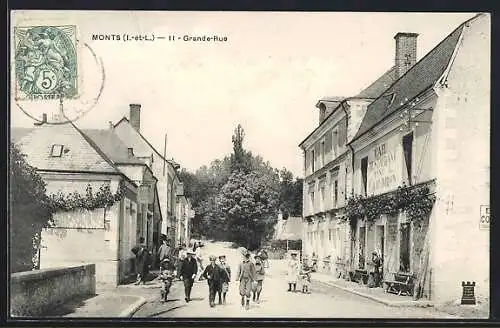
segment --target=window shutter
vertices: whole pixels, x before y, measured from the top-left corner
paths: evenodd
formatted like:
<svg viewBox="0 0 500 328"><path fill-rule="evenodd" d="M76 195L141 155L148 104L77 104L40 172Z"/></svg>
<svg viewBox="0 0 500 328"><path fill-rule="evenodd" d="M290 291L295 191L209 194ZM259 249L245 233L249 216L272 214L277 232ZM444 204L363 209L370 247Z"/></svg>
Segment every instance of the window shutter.
<svg viewBox="0 0 500 328"><path fill-rule="evenodd" d="M345 118L341 120L338 125L338 146L344 146L346 143L347 139L346 120Z"/></svg>

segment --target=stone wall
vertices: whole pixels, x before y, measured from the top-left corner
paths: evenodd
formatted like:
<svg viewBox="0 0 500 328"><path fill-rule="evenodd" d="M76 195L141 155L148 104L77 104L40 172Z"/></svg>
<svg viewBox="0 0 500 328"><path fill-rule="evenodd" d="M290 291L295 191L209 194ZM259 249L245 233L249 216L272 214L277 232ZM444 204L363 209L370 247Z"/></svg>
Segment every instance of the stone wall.
<svg viewBox="0 0 500 328"><path fill-rule="evenodd" d="M16 317L36 317L66 301L75 298L90 295L95 295L95 264L88 265L53 269L47 269L15 273L11 275L10 284L10 302L11 316Z"/></svg>

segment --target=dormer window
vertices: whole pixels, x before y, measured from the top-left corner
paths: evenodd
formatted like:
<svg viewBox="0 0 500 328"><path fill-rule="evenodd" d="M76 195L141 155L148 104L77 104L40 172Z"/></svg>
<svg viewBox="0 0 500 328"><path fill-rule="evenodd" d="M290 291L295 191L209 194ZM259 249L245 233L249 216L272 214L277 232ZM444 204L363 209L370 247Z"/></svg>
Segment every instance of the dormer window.
<svg viewBox="0 0 500 328"><path fill-rule="evenodd" d="M63 150L64 146L59 144L55 144L53 145L52 146L50 156L53 157L61 157L62 155Z"/></svg>

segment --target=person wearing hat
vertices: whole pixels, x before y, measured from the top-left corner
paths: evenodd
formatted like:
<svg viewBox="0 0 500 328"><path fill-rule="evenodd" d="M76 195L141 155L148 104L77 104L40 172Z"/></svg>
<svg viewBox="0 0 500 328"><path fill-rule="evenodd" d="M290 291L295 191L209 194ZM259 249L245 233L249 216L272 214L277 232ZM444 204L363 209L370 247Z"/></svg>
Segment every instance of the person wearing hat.
<svg viewBox="0 0 500 328"><path fill-rule="evenodd" d="M294 293L296 290L297 279L299 275L300 271L300 264L297 258L297 254L296 252L292 252L291 254L291 258L288 262L287 278L288 284L289 285L288 292L292 292L292 285Z"/></svg>
<svg viewBox="0 0 500 328"><path fill-rule="evenodd" d="M380 284L380 269L382 265L382 261L381 257L377 251L373 251L372 254L372 259L371 257L373 271L370 274L369 280L368 287L378 287Z"/></svg>
<svg viewBox="0 0 500 328"><path fill-rule="evenodd" d="M209 290L209 303L210 307L215 307L215 296L216 292L220 290L221 286L221 282L222 274L221 269L216 263L216 257L212 255L209 258L210 264L206 266L201 276L206 279L208 284Z"/></svg>
<svg viewBox="0 0 500 328"><path fill-rule="evenodd" d="M244 259L239 265L237 275L237 279L239 282L239 291L241 298L241 305L246 307L244 308L248 310L250 306L250 299L252 291L252 285L255 280L256 274L255 265L250 259L250 252L246 251L244 254Z"/></svg>
<svg viewBox="0 0 500 328"><path fill-rule="evenodd" d="M170 261L171 251L171 247L170 247L168 242L167 239L163 238L162 240L162 244L159 249L158 253L159 258L159 262L162 263L164 260L168 258ZM162 267L160 264L160 272L161 274Z"/></svg>
<svg viewBox="0 0 500 328"><path fill-rule="evenodd" d="M226 257L225 255L221 255L220 257L219 255L219 267L220 265L222 275L221 280L221 287L217 292L218 294L219 304L226 304L226 296L228 291L229 285L229 283L231 279L231 270L229 266L226 262ZM222 295L222 300L221 298Z"/></svg>
<svg viewBox="0 0 500 328"><path fill-rule="evenodd" d="M187 256L187 248L185 243L184 243L180 245L179 246L176 252L177 254L177 277L180 281L181 280L180 273L182 264L186 258Z"/></svg>
<svg viewBox="0 0 500 328"><path fill-rule="evenodd" d="M256 277L255 276L256 283L254 284L253 293L253 301L257 303L261 302L260 301L260 295L262 290L263 282L265 275L265 271L261 256L257 254L254 258L255 258Z"/></svg>
<svg viewBox="0 0 500 328"><path fill-rule="evenodd" d="M186 259L182 261L180 268L180 276L183 281L185 289L185 301L188 302L191 300L190 296L195 277L198 270L197 262L194 258L194 252L188 250Z"/></svg>
<svg viewBox="0 0 500 328"><path fill-rule="evenodd" d="M162 283L161 296L161 298L162 302L166 302L174 276L174 274L175 268L168 257L166 257L161 261L160 266L160 273L159 278Z"/></svg>

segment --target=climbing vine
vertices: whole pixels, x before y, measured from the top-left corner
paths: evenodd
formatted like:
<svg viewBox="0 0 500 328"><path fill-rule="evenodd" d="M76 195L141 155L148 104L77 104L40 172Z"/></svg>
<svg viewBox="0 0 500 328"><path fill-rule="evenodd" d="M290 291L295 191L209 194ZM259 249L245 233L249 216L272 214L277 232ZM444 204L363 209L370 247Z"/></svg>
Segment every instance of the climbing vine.
<svg viewBox="0 0 500 328"><path fill-rule="evenodd" d="M63 211L71 211L80 208L90 210L111 206L116 202L122 199L125 190L123 182L121 180L119 186L117 193L113 193L110 188L109 184L104 184L100 186L98 190L94 193L92 186L88 183L85 194L74 192L67 194L60 192L49 196L51 206L54 212Z"/></svg>
<svg viewBox="0 0 500 328"><path fill-rule="evenodd" d="M428 215L432 209L435 201L435 195L430 193L428 184L415 186L407 186L403 184L396 191L389 193L370 197L366 197L359 195L355 195L349 198L346 208L346 218L349 222L352 228L354 228L358 220L365 220L369 222L373 222L382 214L392 214L401 211L405 211L410 221L414 221L418 222Z"/></svg>

